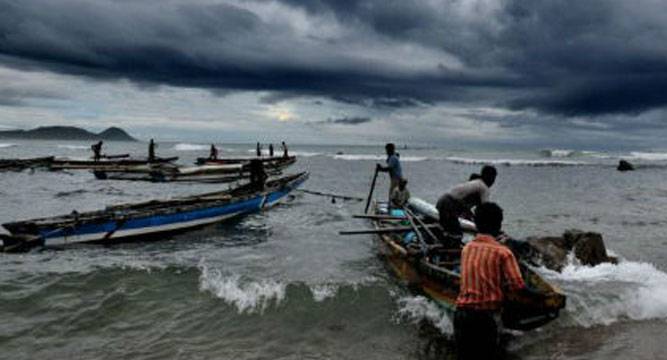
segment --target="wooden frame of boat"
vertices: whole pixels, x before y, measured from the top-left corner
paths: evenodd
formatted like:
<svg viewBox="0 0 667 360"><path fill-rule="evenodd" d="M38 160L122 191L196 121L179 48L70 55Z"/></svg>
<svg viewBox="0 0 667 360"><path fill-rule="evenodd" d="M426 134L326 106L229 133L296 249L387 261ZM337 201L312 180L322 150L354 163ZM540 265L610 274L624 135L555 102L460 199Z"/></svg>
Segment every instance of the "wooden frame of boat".
<svg viewBox="0 0 667 360"><path fill-rule="evenodd" d="M296 160L296 156L292 155L287 157L282 156L266 157L247 157L227 158L223 158L213 159L202 157L197 158L196 165L203 165L226 164L248 163L253 160L258 160L264 163L264 167L270 166L274 163L280 164L281 163L286 163L293 164Z"/></svg>
<svg viewBox="0 0 667 360"><path fill-rule="evenodd" d="M12 235L3 239L5 249L22 249L22 243L28 238L32 246L37 245L62 245L89 242L113 242L144 238L196 228L252 212L256 212L273 205L307 180L309 174L305 172L268 181L263 190L256 189L252 183L227 190L161 201L152 201L134 204L125 204L108 207L104 210L79 213L2 224Z"/></svg>
<svg viewBox="0 0 667 360"><path fill-rule="evenodd" d="M151 161L146 158L138 159L125 158L117 159L102 159L97 161L93 160L87 160L67 159L57 158L52 161L51 166L51 170L103 170L124 167L128 167L153 164L166 164L178 160L178 157L170 157L168 158L157 158Z"/></svg>
<svg viewBox="0 0 667 360"><path fill-rule="evenodd" d="M48 157L29 158L19 159L0 159L0 171L20 171L29 168L46 168L50 167L54 159L53 155Z"/></svg>
<svg viewBox="0 0 667 360"><path fill-rule="evenodd" d="M456 299L458 295L460 278L458 267L460 263L460 249L446 250L437 255L440 259L436 260L436 256L429 255L423 256L418 250L412 250L404 244L403 237L407 232L386 232L376 234L380 247L380 252L393 272L413 289L418 289L447 310L453 312L456 308ZM503 326L508 329L529 330L543 325L557 318L559 312L565 305L566 300L565 296L560 290L543 279L527 265L520 263L521 272L527 285L532 289L530 293L509 293L503 306L502 315ZM371 222L376 230L387 228L396 228L398 219L387 218L386 204L375 203L373 216ZM410 207L416 216L420 216L420 221L427 225L437 224L437 220L423 213L420 208Z"/></svg>
<svg viewBox="0 0 667 360"><path fill-rule="evenodd" d="M96 178L102 180L116 180L139 181L164 182L193 182L216 183L225 183L249 179L250 172L245 164L239 163L234 164L216 165L205 165L189 167L183 167L162 165L130 167L121 167L105 170L97 170L93 172ZM294 163L292 162L284 162L271 167L266 167L266 173L270 176L276 176L281 174L282 170Z"/></svg>

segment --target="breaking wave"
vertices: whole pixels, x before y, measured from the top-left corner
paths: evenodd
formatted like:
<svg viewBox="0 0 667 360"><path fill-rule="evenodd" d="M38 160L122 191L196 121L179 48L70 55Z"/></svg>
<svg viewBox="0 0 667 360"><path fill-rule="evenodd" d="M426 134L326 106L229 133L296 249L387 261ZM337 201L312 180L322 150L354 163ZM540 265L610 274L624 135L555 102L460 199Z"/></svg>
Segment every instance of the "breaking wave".
<svg viewBox="0 0 667 360"><path fill-rule="evenodd" d="M308 152L294 151L290 151L289 154L290 155L298 156L303 157L311 157L324 155L322 153L314 152ZM277 155L281 155L283 153L281 152Z"/></svg>
<svg viewBox="0 0 667 360"><path fill-rule="evenodd" d="M463 164L480 165L487 164L507 166L531 166L535 167L550 166L581 166L594 165L590 163L580 161L558 160L540 160L518 159L478 159L459 157L447 157L446 160L454 163Z"/></svg>
<svg viewBox="0 0 667 360"><path fill-rule="evenodd" d="M317 302L321 302L327 299L335 297L338 291L338 286L331 284L320 284L316 285L312 285L308 287L313 297L313 300Z"/></svg>
<svg viewBox="0 0 667 360"><path fill-rule="evenodd" d="M206 150L210 149L210 145L195 144L185 143L179 143L175 145L174 144L173 150L178 151L199 151Z"/></svg>
<svg viewBox="0 0 667 360"><path fill-rule="evenodd" d="M206 266L201 266L200 285L200 290L210 292L228 304L236 307L240 313L253 313L257 312L262 313L268 308L273 305L279 305L285 297L286 291L286 284L272 280L250 281L242 279L240 275L224 275L218 270L214 269L210 269Z"/></svg>
<svg viewBox="0 0 667 360"><path fill-rule="evenodd" d="M401 320L406 319L415 323L425 320L429 321L445 335L453 335L453 324L447 312L432 301L422 296L406 296L408 297L403 297L398 300L399 306L398 316L396 320L400 321Z"/></svg>
<svg viewBox="0 0 667 360"><path fill-rule="evenodd" d="M567 158L576 156L582 154L579 151L567 149L543 149L545 150L540 150L540 155L545 156L543 157L562 158Z"/></svg>
<svg viewBox="0 0 667 360"><path fill-rule="evenodd" d="M90 149L90 146L84 145L80 145L64 144L60 144L56 147L71 150L86 150Z"/></svg>
<svg viewBox="0 0 667 360"><path fill-rule="evenodd" d="M667 274L648 263L624 261L616 265L607 263L592 267L572 264L565 267L561 273L551 273L547 276L564 282L563 286L568 296L567 310L578 325L586 327L597 325L609 325L623 319L639 320L658 319L667 319Z"/></svg>
<svg viewBox="0 0 667 360"><path fill-rule="evenodd" d="M15 147L19 146L17 144L7 143L0 143L0 148L8 148Z"/></svg>
<svg viewBox="0 0 667 360"><path fill-rule="evenodd" d="M337 154L332 157L337 160L358 161L362 160L383 161L388 157L382 155L368 154ZM399 159L403 162L412 162L429 160L429 157L407 156L400 156Z"/></svg>
<svg viewBox="0 0 667 360"><path fill-rule="evenodd" d="M637 160L656 161L663 161L667 160L667 153L647 152L632 152L629 154L631 155L626 158Z"/></svg>

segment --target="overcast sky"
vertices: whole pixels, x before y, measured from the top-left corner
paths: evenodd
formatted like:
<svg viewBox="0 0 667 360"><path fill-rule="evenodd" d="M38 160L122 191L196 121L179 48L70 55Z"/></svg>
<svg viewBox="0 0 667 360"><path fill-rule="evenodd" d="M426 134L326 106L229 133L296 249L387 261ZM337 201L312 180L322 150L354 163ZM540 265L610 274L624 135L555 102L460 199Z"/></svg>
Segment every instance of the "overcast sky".
<svg viewBox="0 0 667 360"><path fill-rule="evenodd" d="M510 0L371 0L182 1L160 0L0 0L0 127L28 128L40 125L76 125L96 130L116 124L141 137L208 141L272 141L346 143L421 143L465 145L500 144L523 146L592 148L636 147L662 147L667 135L667 3L663 0L588 0L584 1Z"/></svg>

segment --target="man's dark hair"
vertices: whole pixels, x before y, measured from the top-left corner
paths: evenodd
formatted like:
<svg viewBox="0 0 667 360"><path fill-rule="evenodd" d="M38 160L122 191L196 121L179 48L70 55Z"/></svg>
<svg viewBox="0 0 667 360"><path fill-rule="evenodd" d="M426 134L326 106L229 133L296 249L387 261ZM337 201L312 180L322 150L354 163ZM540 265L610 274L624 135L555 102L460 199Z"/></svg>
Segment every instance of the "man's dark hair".
<svg viewBox="0 0 667 360"><path fill-rule="evenodd" d="M396 152L395 151L395 145L392 143L387 143L385 146L386 151L392 153Z"/></svg>
<svg viewBox="0 0 667 360"><path fill-rule="evenodd" d="M497 171L495 167L490 165L485 165L482 167L481 174L481 178L488 187L492 186L495 181L497 175Z"/></svg>
<svg viewBox="0 0 667 360"><path fill-rule="evenodd" d="M503 210L495 203L490 202L486 203L483 203L476 207L474 220L478 233L490 234L495 236L499 234L502 226L503 216Z"/></svg>

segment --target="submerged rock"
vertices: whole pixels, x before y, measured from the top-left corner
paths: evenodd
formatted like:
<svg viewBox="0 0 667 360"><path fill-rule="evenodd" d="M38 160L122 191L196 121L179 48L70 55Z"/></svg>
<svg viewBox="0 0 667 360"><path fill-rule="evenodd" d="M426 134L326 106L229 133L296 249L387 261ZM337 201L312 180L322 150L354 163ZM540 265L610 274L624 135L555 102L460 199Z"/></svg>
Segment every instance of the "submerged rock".
<svg viewBox="0 0 667 360"><path fill-rule="evenodd" d="M630 171L635 170L634 166L632 164L625 160L620 160L618 165L617 168L618 171L622 171L622 172L626 171Z"/></svg>
<svg viewBox="0 0 667 360"><path fill-rule="evenodd" d="M520 257L535 263L543 265L548 268L560 272L567 263L568 255L571 251L581 264L592 266L607 262L617 263L617 259L613 257L608 256L604 242L601 234L593 232L585 232L578 230L569 230L559 237L533 237L526 239L525 244L518 252Z"/></svg>

